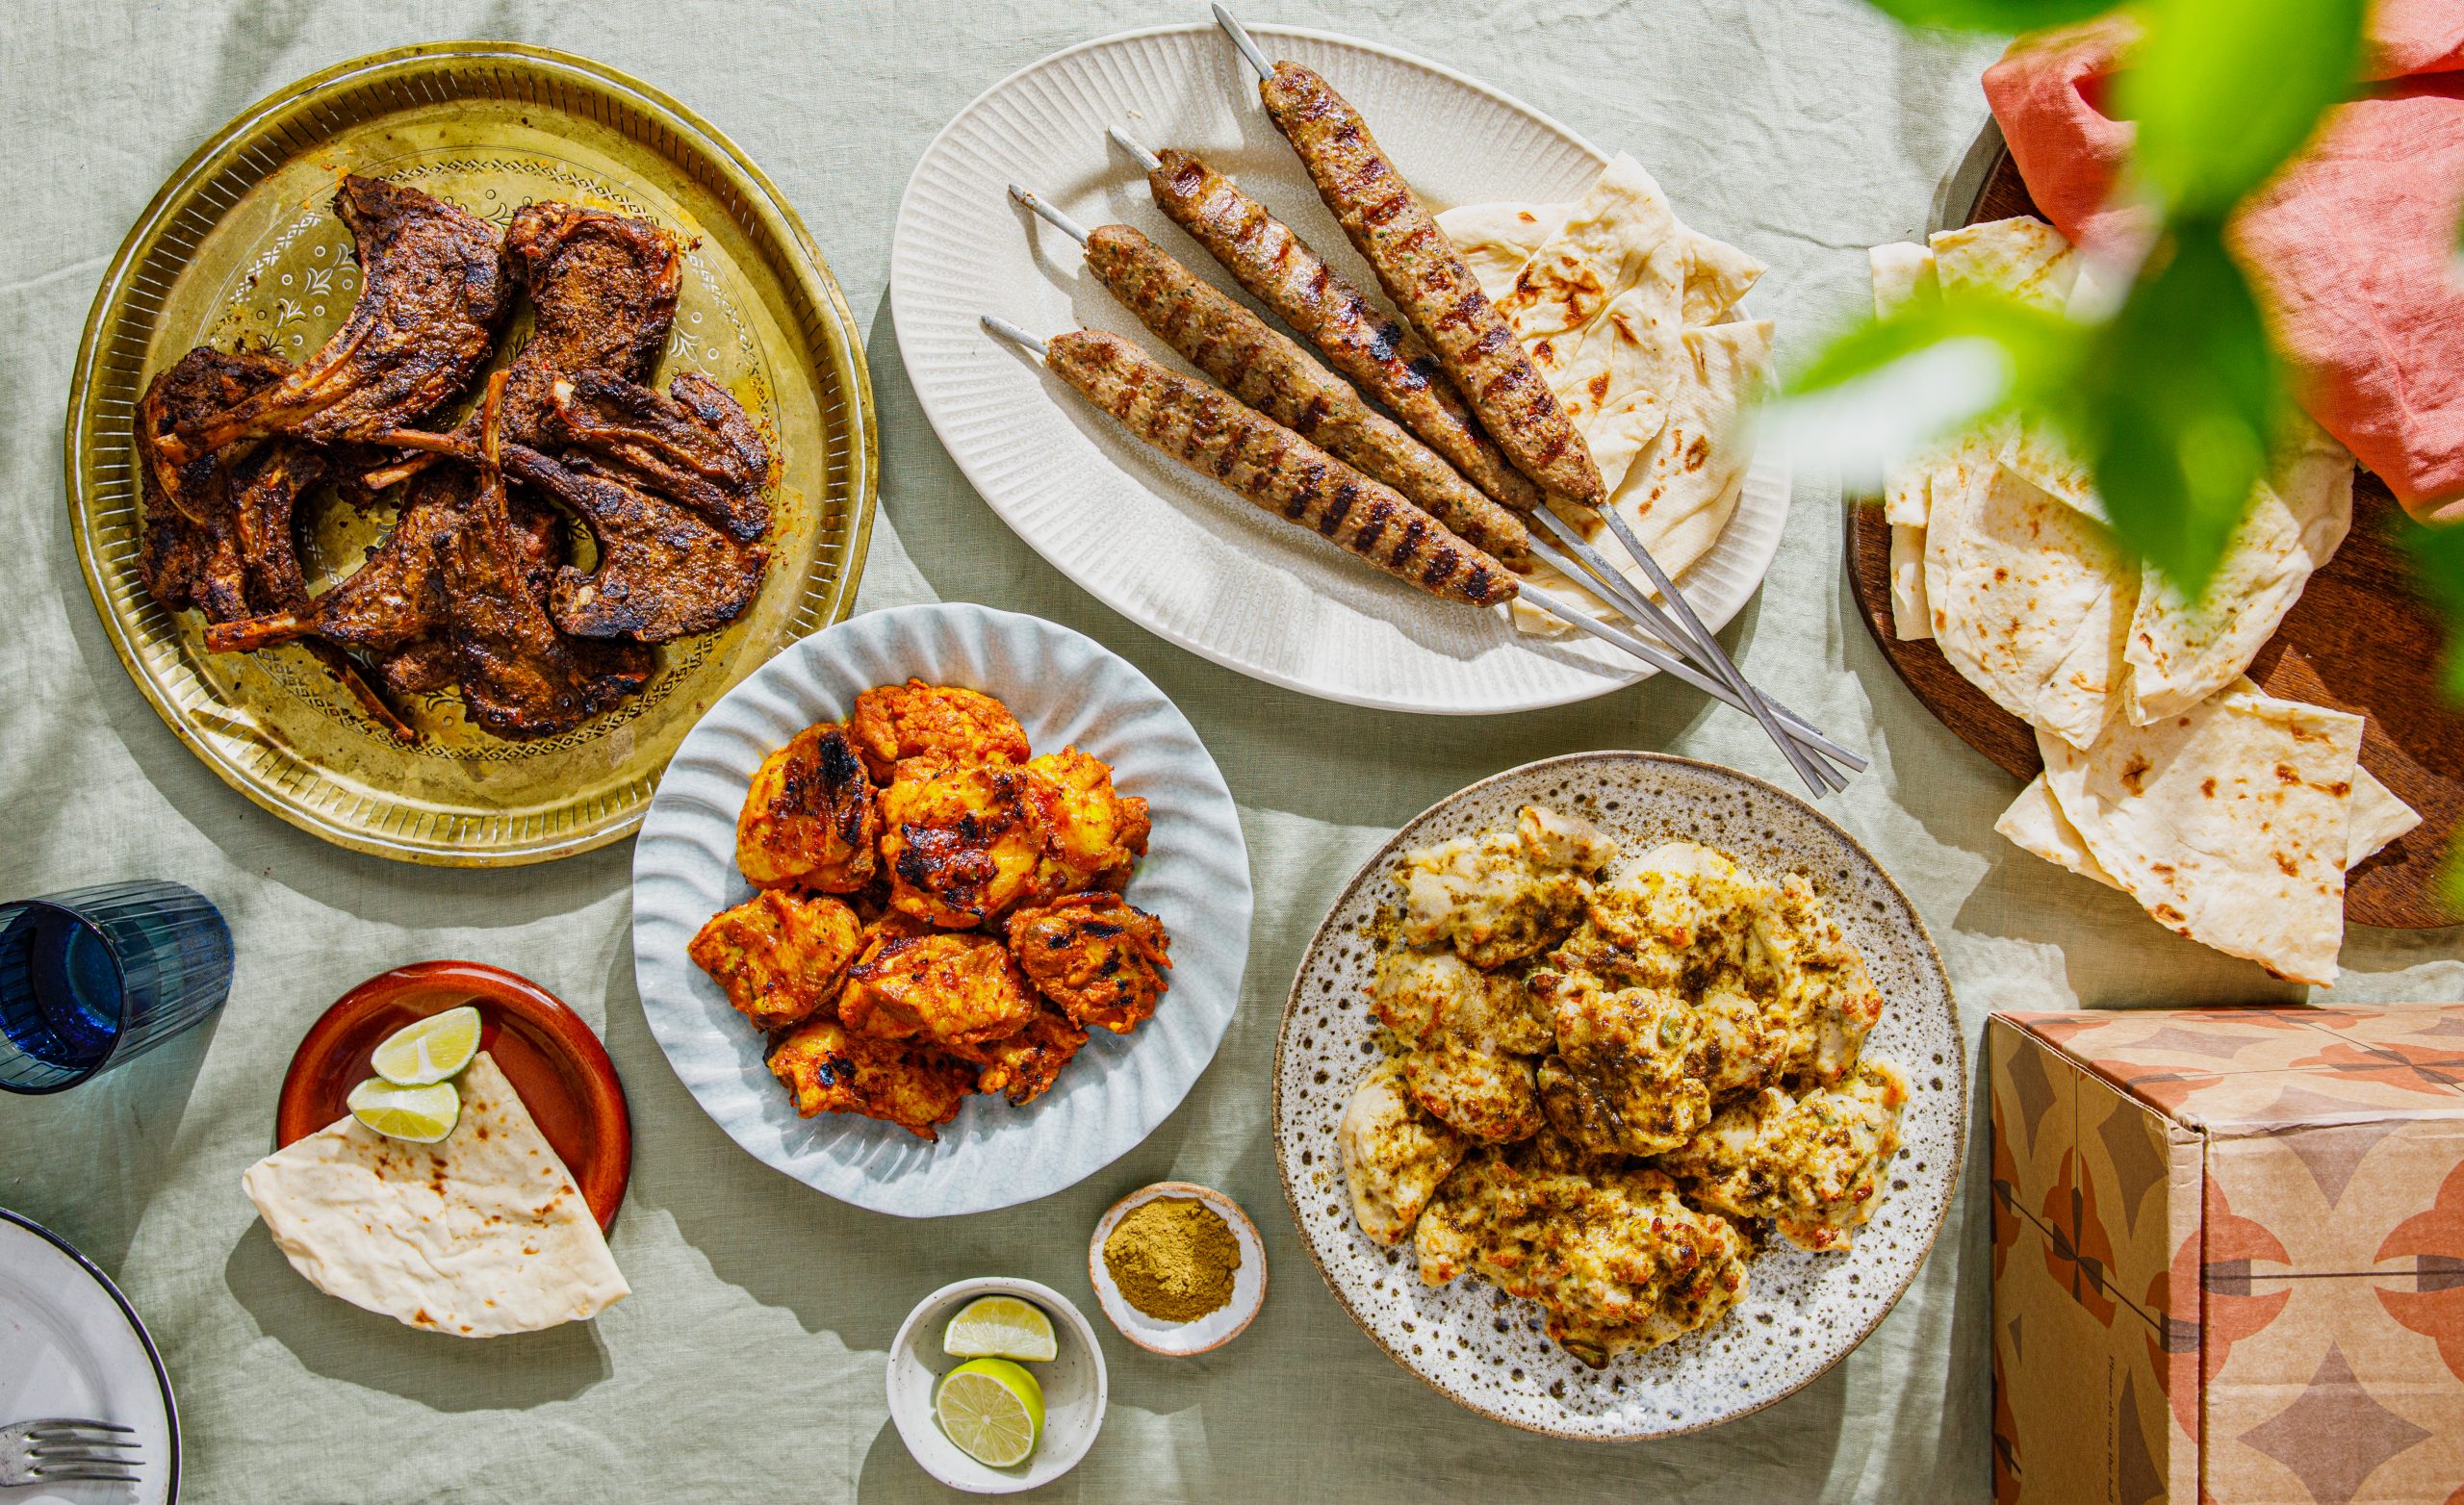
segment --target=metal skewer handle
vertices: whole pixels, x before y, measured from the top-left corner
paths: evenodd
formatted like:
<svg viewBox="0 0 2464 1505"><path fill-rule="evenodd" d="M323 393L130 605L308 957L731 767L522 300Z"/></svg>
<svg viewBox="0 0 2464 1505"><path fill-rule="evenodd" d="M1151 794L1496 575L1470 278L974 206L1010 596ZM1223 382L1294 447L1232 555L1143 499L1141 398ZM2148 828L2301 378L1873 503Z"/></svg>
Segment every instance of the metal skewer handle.
<svg viewBox="0 0 2464 1505"><path fill-rule="evenodd" d="M1272 76L1273 66L1244 27L1223 5L1218 3L1211 7L1218 24L1226 34L1245 59L1263 81Z"/></svg>

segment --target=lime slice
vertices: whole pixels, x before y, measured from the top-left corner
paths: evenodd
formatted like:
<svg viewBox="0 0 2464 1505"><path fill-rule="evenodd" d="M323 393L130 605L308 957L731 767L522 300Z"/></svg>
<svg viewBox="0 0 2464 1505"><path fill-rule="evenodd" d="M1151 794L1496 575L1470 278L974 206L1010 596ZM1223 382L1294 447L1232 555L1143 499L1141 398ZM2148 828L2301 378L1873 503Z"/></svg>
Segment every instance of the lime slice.
<svg viewBox="0 0 2464 1505"><path fill-rule="evenodd" d="M945 1355L962 1358L990 1357L1021 1361L1051 1361L1057 1357L1057 1339L1051 1320L1039 1307L1014 1295L988 1295L968 1304L948 1322L941 1344Z"/></svg>
<svg viewBox="0 0 2464 1505"><path fill-rule="evenodd" d="M1007 1359L983 1358L962 1365L942 1379L935 1396L935 1414L944 1433L965 1453L989 1467L1006 1467L1021 1463L1033 1453L1043 1424L1044 1411L1040 1388L1032 1373Z"/></svg>
<svg viewBox="0 0 2464 1505"><path fill-rule="evenodd" d="M375 1133L400 1140L424 1144L438 1142L449 1135L458 1119L460 1106L459 1093L450 1082L405 1087L373 1077L356 1085L346 1100L355 1119Z"/></svg>
<svg viewBox="0 0 2464 1505"><path fill-rule="evenodd" d="M373 1053L372 1066L384 1081L401 1086L419 1086L441 1083L464 1069L478 1052L482 1022L476 1008L463 1005L403 1027L381 1043Z"/></svg>

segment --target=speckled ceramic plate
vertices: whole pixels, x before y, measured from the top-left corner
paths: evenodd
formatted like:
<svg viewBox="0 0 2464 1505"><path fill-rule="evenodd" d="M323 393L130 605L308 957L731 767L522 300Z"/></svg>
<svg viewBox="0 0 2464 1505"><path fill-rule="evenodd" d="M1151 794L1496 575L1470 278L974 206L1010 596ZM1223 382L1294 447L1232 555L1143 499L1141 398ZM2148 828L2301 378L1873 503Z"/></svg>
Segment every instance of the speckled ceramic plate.
<svg viewBox="0 0 2464 1505"><path fill-rule="evenodd" d="M76 370L64 436L72 526L90 593L125 667L178 737L233 787L290 823L342 845L394 858L455 865L510 865L566 855L622 838L638 825L664 763L701 712L786 641L839 619L851 608L874 503L877 460L871 392L855 322L805 227L759 170L714 128L660 91L587 60L509 42L454 42L399 49L339 64L252 105L196 151L149 204L100 284ZM655 380L695 370L730 388L779 452L771 568L761 595L730 628L665 646L646 691L572 732L530 743L502 742L466 724L452 690L401 708L426 739L408 747L370 721L303 646L240 655L205 652L199 612L165 613L138 576L140 487L132 464L134 405L152 376L196 344L264 347L292 360L317 348L346 316L359 283L348 236L328 204L346 171L410 183L503 226L523 202L556 198L614 209L661 223L689 246L677 319ZM302 563L318 591L353 570L388 521L327 505L302 530ZM501 361L523 339L526 307L499 346Z"/></svg>
<svg viewBox="0 0 2464 1505"><path fill-rule="evenodd" d="M1798 798L1718 765L1645 752L1591 752L1537 761L1475 783L1415 818L1358 871L1313 939L1296 981L1277 1039L1273 1114L1277 1159L1296 1222L1323 1277L1357 1323L1400 1365L1461 1405L1523 1429L1575 1439L1638 1440L1695 1431L1760 1409L1805 1386L1858 1345L1897 1301L1933 1243L1957 1185L1964 1136L1964 1056L1950 987L1935 946L1907 897L1855 840ZM1888 1003L1866 1049L1902 1066L1912 1089L1886 1199L1845 1255L1812 1255L1779 1244L1753 1260L1746 1298L1724 1318L1683 1339L1590 1369L1546 1339L1538 1308L1467 1276L1440 1288L1422 1284L1412 1249L1376 1246L1354 1225L1335 1130L1359 1075L1380 1056L1365 999L1375 957L1367 931L1377 907L1396 902L1390 872L1406 850L1510 827L1521 806L1534 803L1585 815L1614 835L1627 856L1677 837L1719 847L1764 873L1804 872L1863 957Z"/></svg>
<svg viewBox="0 0 2464 1505"><path fill-rule="evenodd" d="M967 1214L1032 1201L1072 1185L1135 1147L1175 1109L1212 1059L1239 1000L1253 902L1239 814L1213 760L1188 721L1142 673L1084 635L1040 619L966 603L869 612L794 645L732 692L691 731L666 772L634 852L633 939L637 982L651 1030L694 1098L742 1147L765 1162L838 1200L907 1217ZM1126 1036L1097 1030L1044 1096L1019 1109L997 1097L972 1097L932 1143L890 1124L839 1113L802 1119L764 1063L764 1040L687 956L689 940L711 915L753 893L734 864L735 823L759 760L811 723L844 718L862 690L912 677L978 689L1006 702L1040 753L1073 745L1113 766L1117 788L1149 802L1153 834L1125 897L1163 920L1170 935L1170 984L1154 1016Z"/></svg>
<svg viewBox="0 0 2464 1505"><path fill-rule="evenodd" d="M1105 136L1116 125L1150 145L1191 148L1229 174L1363 286L1374 286L1289 146L1263 115L1253 77L1217 28L1197 22L1092 39L1028 65L973 100L927 147L903 195L891 249L890 302L902 357L934 430L994 512L1052 565L1126 617L1176 645L1263 681L1337 701L1432 714L1481 715L1578 701L1633 683L1651 671L1589 638L1518 634L1502 613L1444 604L1360 564L1332 544L1268 515L1152 450L977 322L988 312L1044 335L1086 324L1124 333L1177 369L1189 369L1084 271L1079 248L1007 199L1006 185L1021 183L1086 225L1129 222L1234 296L1237 285L1153 205L1142 173ZM1358 38L1253 24L1269 54L1317 67L1355 105L1435 208L1492 200L1574 200L1599 175L1606 155L1544 113L1445 66ZM1686 598L1713 629L1729 623L1762 581L1789 509L1789 468L1768 452L1750 467L1739 504L1716 546L1684 574Z"/></svg>

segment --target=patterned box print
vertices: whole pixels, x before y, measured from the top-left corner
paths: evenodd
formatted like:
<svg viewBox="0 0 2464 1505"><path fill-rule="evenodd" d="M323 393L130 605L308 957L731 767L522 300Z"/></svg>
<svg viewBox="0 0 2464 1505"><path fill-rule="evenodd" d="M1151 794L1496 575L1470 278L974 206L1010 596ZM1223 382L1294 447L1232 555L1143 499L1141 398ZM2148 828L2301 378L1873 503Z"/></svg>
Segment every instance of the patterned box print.
<svg viewBox="0 0 2464 1505"><path fill-rule="evenodd" d="M1993 1269L1993 1487L1996 1501L2340 1505L2349 1502L2464 1502L2464 1004L1994 1015L1988 1028Z"/></svg>

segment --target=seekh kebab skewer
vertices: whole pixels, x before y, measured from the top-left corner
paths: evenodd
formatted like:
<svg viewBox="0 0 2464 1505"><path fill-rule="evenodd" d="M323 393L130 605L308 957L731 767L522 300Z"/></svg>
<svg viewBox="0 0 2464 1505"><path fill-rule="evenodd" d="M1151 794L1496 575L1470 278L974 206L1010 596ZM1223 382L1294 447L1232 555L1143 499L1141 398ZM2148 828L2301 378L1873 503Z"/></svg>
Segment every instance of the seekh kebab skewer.
<svg viewBox="0 0 2464 1505"><path fill-rule="evenodd" d="M1596 509L1606 501L1602 477L1585 443L1500 313L1494 308L1435 220L1352 108L1316 72L1285 60L1260 80L1260 93L1270 117L1291 143L1327 204L1399 309L1431 347L1488 432L1521 471L1549 494Z"/></svg>
<svg viewBox="0 0 2464 1505"><path fill-rule="evenodd" d="M1089 268L1114 296L1175 349L1244 402L1404 496L1470 543L1512 565L1529 558L1529 535L1524 522L1483 495L1402 428L1369 406L1354 390L1241 304L1215 289L1132 226L1112 223L1091 231L1014 184L1010 195L1083 245Z"/></svg>
<svg viewBox="0 0 2464 1505"><path fill-rule="evenodd" d="M1043 341L988 315L983 321L988 331L1043 355L1047 368L1149 445L1203 475L1224 484L1263 510L1316 531L1380 571L1443 599L1484 608L1515 598L1518 582L1496 559L1465 541L1398 493L1204 381L1181 376L1118 336L1096 330L1073 330Z"/></svg>
<svg viewBox="0 0 2464 1505"><path fill-rule="evenodd" d="M1193 154L1181 150L1149 151L1116 128L1110 136L1144 166L1152 198L1163 212L1200 243L1251 293L1320 349L1333 367L1396 413L1405 425L1488 497L1520 514L1540 506L1540 494L1480 428L1437 358L1409 327L1379 310L1363 292L1326 263L1298 235L1225 176Z"/></svg>

